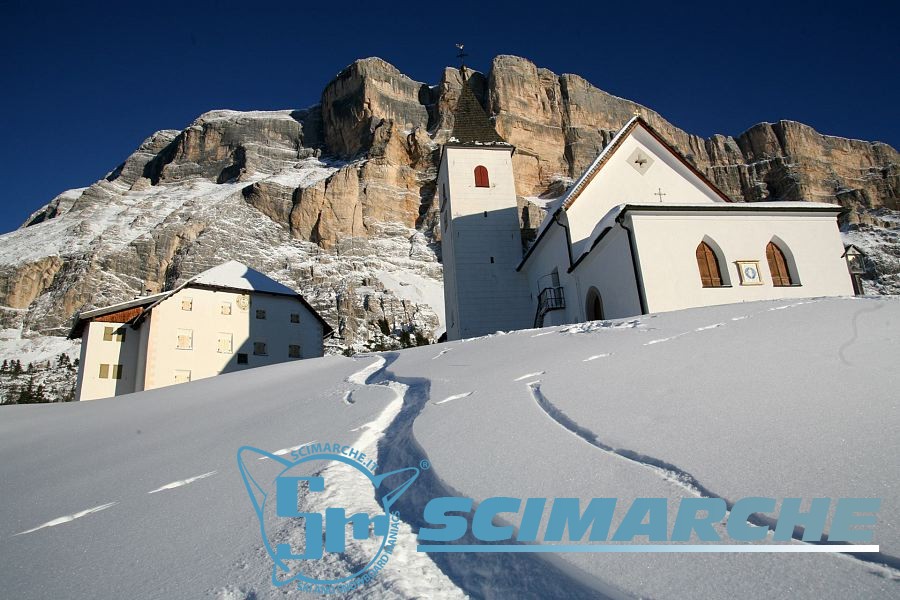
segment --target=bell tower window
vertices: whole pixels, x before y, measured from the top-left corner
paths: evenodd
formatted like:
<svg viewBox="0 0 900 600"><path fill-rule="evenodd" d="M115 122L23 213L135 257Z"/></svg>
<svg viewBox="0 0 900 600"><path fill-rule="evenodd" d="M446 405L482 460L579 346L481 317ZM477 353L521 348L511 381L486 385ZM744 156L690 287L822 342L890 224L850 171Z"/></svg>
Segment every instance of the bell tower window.
<svg viewBox="0 0 900 600"><path fill-rule="evenodd" d="M475 183L476 187L483 187L485 188L490 187L489 180L488 170L483 166L480 165L475 168L474 173Z"/></svg>

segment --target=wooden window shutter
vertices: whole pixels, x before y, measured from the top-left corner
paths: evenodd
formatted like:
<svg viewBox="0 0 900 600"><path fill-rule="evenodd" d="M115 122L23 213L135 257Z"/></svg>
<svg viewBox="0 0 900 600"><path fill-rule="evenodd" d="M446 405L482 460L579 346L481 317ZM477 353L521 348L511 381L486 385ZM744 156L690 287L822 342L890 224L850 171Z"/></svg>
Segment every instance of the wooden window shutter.
<svg viewBox="0 0 900 600"><path fill-rule="evenodd" d="M483 166L479 165L474 169L475 183L476 187L489 187L489 177L487 169Z"/></svg>
<svg viewBox="0 0 900 600"><path fill-rule="evenodd" d="M766 255L774 287L792 286L793 282L786 264L786 260L784 254L778 246L772 242L769 242L766 249Z"/></svg>
<svg viewBox="0 0 900 600"><path fill-rule="evenodd" d="M696 257L701 279L701 283L703 287L721 287L722 283L721 274L716 256L712 249L704 242L701 242L696 249Z"/></svg>

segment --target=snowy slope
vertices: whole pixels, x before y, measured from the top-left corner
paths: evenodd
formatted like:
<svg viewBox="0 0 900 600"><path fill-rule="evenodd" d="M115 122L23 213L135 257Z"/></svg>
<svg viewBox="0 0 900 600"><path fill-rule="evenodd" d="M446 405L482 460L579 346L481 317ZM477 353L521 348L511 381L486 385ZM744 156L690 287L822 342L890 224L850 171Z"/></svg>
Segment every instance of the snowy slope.
<svg viewBox="0 0 900 600"><path fill-rule="evenodd" d="M505 334L352 359L333 357L273 366L119 398L74 404L6 407L0 420L0 492L6 500L0 526L0 582L5 598L282 598L270 584L271 566L235 462L236 449L247 444L283 454L302 444L331 439L376 452L382 472L428 459L433 466L414 483L399 509L405 520L401 544L385 572L357 597L455 597L850 598L898 597L900 572L881 563L897 565L900 554L900 418L896 364L900 339L900 299L895 297L751 303ZM743 496L802 497L882 497L874 543L881 545L880 556L813 554L417 554L412 533L425 500L443 494L484 498L498 495L518 497L720 497L732 501ZM373 510L372 492L346 485L335 492L343 506Z"/></svg>

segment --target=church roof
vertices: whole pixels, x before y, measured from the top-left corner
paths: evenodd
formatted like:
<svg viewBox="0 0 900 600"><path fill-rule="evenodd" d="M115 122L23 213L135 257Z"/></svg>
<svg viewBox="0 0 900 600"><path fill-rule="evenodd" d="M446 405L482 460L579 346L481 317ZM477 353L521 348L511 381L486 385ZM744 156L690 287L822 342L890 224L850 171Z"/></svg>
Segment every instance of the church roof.
<svg viewBox="0 0 900 600"><path fill-rule="evenodd" d="M464 145L509 145L496 131L490 119L482 107L471 88L465 75L463 73L463 85L454 115L454 124L449 143Z"/></svg>

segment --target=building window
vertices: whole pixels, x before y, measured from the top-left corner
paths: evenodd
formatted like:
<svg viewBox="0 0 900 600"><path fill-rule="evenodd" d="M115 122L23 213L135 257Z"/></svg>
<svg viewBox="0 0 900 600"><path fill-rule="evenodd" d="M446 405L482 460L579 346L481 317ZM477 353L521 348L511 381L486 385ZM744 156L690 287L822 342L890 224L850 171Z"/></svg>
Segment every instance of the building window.
<svg viewBox="0 0 900 600"><path fill-rule="evenodd" d="M99 378L104 379L112 378L113 379L122 379L123 373L123 365L119 364L112 365L108 364L100 364L99 369Z"/></svg>
<svg viewBox="0 0 900 600"><path fill-rule="evenodd" d="M123 342L125 335L125 328L104 327L104 331L103 340L106 341Z"/></svg>
<svg viewBox="0 0 900 600"><path fill-rule="evenodd" d="M301 358L300 349L300 345L289 345L288 350L288 354L289 358Z"/></svg>
<svg viewBox="0 0 900 600"><path fill-rule="evenodd" d="M219 332L217 340L217 352L220 353L231 354L233 351L233 335L230 333L225 333Z"/></svg>
<svg viewBox="0 0 900 600"><path fill-rule="evenodd" d="M717 256L710 246L705 242L701 242L696 249L696 258L703 288L704 287L722 287L722 277Z"/></svg>
<svg viewBox="0 0 900 600"><path fill-rule="evenodd" d="M264 356L267 355L267 344L263 342L254 342L253 347L254 351L254 355Z"/></svg>
<svg viewBox="0 0 900 600"><path fill-rule="evenodd" d="M290 316L290 322L294 324L299 324L300 322L300 315L297 313L291 313Z"/></svg>
<svg viewBox="0 0 900 600"><path fill-rule="evenodd" d="M220 313L223 315L231 315L232 313L232 307L231 302L222 302L220 305Z"/></svg>
<svg viewBox="0 0 900 600"><path fill-rule="evenodd" d="M238 353L237 356L237 364L248 364L248 354L246 353Z"/></svg>
<svg viewBox="0 0 900 600"><path fill-rule="evenodd" d="M177 349L192 349L193 331L189 329L177 329Z"/></svg>
<svg viewBox="0 0 900 600"><path fill-rule="evenodd" d="M785 287L794 285L794 282L790 274L784 254L780 247L773 242L769 242L766 248L766 255L774 287Z"/></svg>
<svg viewBox="0 0 900 600"><path fill-rule="evenodd" d="M262 319L262 320L266 319L266 311L262 309L257 309L256 312L256 319Z"/></svg>
<svg viewBox="0 0 900 600"><path fill-rule="evenodd" d="M192 311L192 298L182 298L181 303L181 309L184 311Z"/></svg>
<svg viewBox="0 0 900 600"><path fill-rule="evenodd" d="M191 370L176 370L174 374L174 382L177 384L191 382Z"/></svg>
<svg viewBox="0 0 900 600"><path fill-rule="evenodd" d="M488 170L483 166L480 165L475 168L474 172L475 182L476 187L483 187L485 188L490 187L489 180Z"/></svg>

